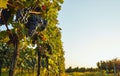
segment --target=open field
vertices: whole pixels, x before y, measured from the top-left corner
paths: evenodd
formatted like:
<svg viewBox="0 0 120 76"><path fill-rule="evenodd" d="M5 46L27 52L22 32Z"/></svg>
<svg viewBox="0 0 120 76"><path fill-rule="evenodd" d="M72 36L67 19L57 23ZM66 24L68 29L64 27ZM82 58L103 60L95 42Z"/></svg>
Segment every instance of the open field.
<svg viewBox="0 0 120 76"><path fill-rule="evenodd" d="M109 74L97 72L87 72L83 73L77 72L71 72L73 73L68 73L68 76L114 76L114 74Z"/></svg>

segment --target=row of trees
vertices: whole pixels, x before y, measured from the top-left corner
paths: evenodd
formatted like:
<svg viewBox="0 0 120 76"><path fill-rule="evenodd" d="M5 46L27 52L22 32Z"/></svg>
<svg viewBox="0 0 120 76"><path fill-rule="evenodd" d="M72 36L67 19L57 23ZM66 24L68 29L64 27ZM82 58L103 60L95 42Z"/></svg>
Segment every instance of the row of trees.
<svg viewBox="0 0 120 76"><path fill-rule="evenodd" d="M74 68L70 67L66 69L67 74L68 73L73 72L96 72L100 71L102 73L103 72L110 73L119 74L120 70L120 59L116 58L114 59L105 61L101 61L96 63L97 67L98 68L90 68L80 67L82 68L76 67Z"/></svg>
<svg viewBox="0 0 120 76"><path fill-rule="evenodd" d="M98 70L97 68L87 68L83 67L79 68L80 67L76 67L74 68L70 67L66 69L67 74L68 73L73 72L94 72Z"/></svg>
<svg viewBox="0 0 120 76"><path fill-rule="evenodd" d="M115 58L115 59L104 61L97 62L97 66L100 70L104 70L108 73L116 73L120 71L120 59Z"/></svg>
<svg viewBox="0 0 120 76"><path fill-rule="evenodd" d="M38 76L42 75L43 76L60 76L65 71L64 62L64 52L62 47L61 34L61 29L57 26L56 25L58 24L57 15L58 17L58 12L61 8L61 4L63 3L63 0L1 0L0 3L0 26L2 26L7 29L6 30L0 29L3 31L0 31L0 74L2 68L9 68L9 76L14 76L15 74L16 69L20 71L18 72L23 72L27 70L30 71L36 71ZM11 27L11 28L9 27L10 25ZM47 28L46 26L47 24Z"/></svg>

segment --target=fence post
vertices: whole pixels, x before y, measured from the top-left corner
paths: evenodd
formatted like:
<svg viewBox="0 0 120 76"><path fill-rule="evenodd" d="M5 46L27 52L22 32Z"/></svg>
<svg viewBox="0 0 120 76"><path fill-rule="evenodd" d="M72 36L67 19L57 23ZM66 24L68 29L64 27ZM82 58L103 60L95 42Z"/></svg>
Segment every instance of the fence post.
<svg viewBox="0 0 120 76"><path fill-rule="evenodd" d="M116 67L114 62L114 76L116 76Z"/></svg>

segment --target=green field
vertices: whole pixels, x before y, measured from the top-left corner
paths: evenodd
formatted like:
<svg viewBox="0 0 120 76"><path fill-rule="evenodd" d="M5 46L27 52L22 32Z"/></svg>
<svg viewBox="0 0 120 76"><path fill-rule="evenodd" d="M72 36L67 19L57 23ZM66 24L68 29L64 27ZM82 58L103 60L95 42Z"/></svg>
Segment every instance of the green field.
<svg viewBox="0 0 120 76"><path fill-rule="evenodd" d="M66 76L114 76L114 74L109 74L97 72L87 72L83 73L77 72L71 72L73 73L68 73L68 75Z"/></svg>

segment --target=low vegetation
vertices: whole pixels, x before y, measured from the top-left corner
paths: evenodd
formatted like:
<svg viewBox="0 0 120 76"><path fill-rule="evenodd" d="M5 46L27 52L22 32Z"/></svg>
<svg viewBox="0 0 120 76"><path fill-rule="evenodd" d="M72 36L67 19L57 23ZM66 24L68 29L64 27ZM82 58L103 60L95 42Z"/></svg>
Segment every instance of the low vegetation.
<svg viewBox="0 0 120 76"><path fill-rule="evenodd" d="M120 69L119 71L120 67L119 68L120 64L120 59L115 58L115 59L103 61L100 61L96 63L97 67L98 68L87 68L83 67L79 68L80 67L73 67L75 68L70 67L66 69L67 76L120 76L119 72L120 74Z"/></svg>

